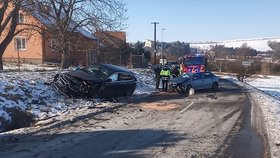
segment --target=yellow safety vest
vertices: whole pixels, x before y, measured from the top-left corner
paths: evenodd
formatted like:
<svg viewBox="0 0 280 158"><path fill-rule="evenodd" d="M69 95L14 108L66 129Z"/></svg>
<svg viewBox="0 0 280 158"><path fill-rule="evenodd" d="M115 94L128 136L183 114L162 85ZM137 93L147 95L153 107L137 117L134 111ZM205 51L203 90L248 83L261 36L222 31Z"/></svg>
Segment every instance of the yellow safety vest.
<svg viewBox="0 0 280 158"><path fill-rule="evenodd" d="M162 70L161 69L160 76L170 76L171 75L170 70Z"/></svg>

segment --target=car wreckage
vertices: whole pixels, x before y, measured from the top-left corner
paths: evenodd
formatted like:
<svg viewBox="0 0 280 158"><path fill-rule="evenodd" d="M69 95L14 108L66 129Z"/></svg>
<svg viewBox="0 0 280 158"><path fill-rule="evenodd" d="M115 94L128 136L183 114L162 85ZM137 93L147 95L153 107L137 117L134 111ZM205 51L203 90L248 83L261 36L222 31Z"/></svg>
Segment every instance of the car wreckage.
<svg viewBox="0 0 280 158"><path fill-rule="evenodd" d="M216 75L211 72L198 72L196 73L185 73L180 76L176 78L172 78L169 83L169 87L170 91L175 91L179 93L180 94L185 94L189 92L190 88L193 88L194 90L211 89L214 91L218 91L219 85L219 79Z"/></svg>
<svg viewBox="0 0 280 158"><path fill-rule="evenodd" d="M100 64L98 65L93 65L70 71L65 73L57 74L55 76L52 84L55 89L68 97L73 98L83 97L92 98L98 98L96 97L105 98L112 98L124 96L130 96L135 92L137 80L135 76L132 72L125 68L110 64Z"/></svg>

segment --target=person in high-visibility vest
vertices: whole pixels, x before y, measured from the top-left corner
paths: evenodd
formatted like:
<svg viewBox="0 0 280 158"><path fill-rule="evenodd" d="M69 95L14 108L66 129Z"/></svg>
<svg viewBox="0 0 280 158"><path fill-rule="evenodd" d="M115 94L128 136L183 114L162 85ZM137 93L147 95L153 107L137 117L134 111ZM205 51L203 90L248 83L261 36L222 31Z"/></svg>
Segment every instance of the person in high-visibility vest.
<svg viewBox="0 0 280 158"><path fill-rule="evenodd" d="M184 64L182 62L180 65L180 74L183 74L184 72Z"/></svg>
<svg viewBox="0 0 280 158"><path fill-rule="evenodd" d="M170 79L171 74L170 70L167 66L163 66L165 67L160 71L160 75L162 82L162 91L167 91L168 86L168 82Z"/></svg>
<svg viewBox="0 0 280 158"><path fill-rule="evenodd" d="M180 74L179 66L174 66L171 73L172 77L178 77Z"/></svg>

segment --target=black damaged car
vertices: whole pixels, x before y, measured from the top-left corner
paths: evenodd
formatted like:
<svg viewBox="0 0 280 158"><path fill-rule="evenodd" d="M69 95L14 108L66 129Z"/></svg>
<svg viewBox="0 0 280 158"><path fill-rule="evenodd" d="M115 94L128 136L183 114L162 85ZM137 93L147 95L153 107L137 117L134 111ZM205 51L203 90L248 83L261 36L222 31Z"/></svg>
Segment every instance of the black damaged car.
<svg viewBox="0 0 280 158"><path fill-rule="evenodd" d="M101 64L97 65L93 65L64 73L58 74L54 77L53 85L56 90L65 95L72 98L83 97L92 98L96 97L105 98L112 98L124 96L131 96L134 92L136 88L137 79L132 72L127 69L117 66L109 64Z"/></svg>

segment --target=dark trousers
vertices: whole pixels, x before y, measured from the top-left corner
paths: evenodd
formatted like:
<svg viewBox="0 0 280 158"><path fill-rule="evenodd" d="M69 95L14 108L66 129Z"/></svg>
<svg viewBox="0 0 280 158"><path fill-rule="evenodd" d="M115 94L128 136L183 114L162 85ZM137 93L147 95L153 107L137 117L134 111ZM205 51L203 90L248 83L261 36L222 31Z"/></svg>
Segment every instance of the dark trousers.
<svg viewBox="0 0 280 158"><path fill-rule="evenodd" d="M160 80L160 76L156 76L156 89L159 89Z"/></svg>
<svg viewBox="0 0 280 158"><path fill-rule="evenodd" d="M168 84L168 80L162 80L162 91L167 91Z"/></svg>

